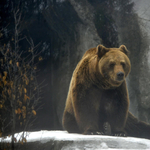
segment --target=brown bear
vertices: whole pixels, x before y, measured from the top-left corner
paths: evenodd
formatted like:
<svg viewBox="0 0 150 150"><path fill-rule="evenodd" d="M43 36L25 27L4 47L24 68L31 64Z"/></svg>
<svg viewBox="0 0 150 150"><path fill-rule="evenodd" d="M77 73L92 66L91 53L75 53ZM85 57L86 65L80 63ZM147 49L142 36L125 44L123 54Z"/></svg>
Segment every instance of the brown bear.
<svg viewBox="0 0 150 150"><path fill-rule="evenodd" d="M124 135L139 137L150 138L150 125L140 121L132 115L129 111L129 99L128 92L125 79L129 73L131 68L130 61L128 57L128 51L126 47L122 45L118 48L107 48L99 44L96 48L91 48L85 53L75 69L72 77L66 102L66 104L63 116L63 125L64 129L71 133L94 134L108 134L122 136L126 136ZM108 128L109 132L105 131L105 124Z"/></svg>

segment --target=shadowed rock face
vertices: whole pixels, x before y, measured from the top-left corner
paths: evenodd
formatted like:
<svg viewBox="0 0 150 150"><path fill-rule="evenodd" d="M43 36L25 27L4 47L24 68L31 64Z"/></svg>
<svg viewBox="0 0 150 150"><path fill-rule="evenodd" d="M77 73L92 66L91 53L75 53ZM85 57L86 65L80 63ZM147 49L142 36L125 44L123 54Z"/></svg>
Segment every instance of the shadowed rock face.
<svg viewBox="0 0 150 150"><path fill-rule="evenodd" d="M144 42L141 43L145 45L145 47L141 50L145 52L141 58L142 59L141 64L141 72L139 78L140 96L140 100L138 104L141 106L138 110L139 118L150 123L150 91L149 93L150 85L149 77L150 75L150 45L148 41L149 41L150 35L150 20L149 22L150 16L150 10L149 6L150 2L149 0L145 0L143 4L140 0L132 0L135 4L134 9L135 9L139 19L139 23L141 28L141 30L143 34L143 39L145 39Z"/></svg>
<svg viewBox="0 0 150 150"><path fill-rule="evenodd" d="M22 145L21 143L19 148L23 150L27 149L38 150L44 149L47 150L60 150L58 149L65 150L75 149L82 150L91 150L110 149L150 149L150 140L137 138L126 137L122 137L102 136L98 135L96 136L92 135L86 136L88 135L70 134L69 134L65 131L48 131L44 130L46 131L32 132L28 132L24 135L28 135L26 138L27 142ZM10 141L11 137L7 137L7 138L3 140L3 147L1 148L6 148L7 144L4 147L4 143ZM20 133L15 135L17 140L18 141L22 133ZM17 143L14 145L16 146L19 144ZM0 137L0 141L2 140ZM0 146L2 146L2 142L1 144Z"/></svg>

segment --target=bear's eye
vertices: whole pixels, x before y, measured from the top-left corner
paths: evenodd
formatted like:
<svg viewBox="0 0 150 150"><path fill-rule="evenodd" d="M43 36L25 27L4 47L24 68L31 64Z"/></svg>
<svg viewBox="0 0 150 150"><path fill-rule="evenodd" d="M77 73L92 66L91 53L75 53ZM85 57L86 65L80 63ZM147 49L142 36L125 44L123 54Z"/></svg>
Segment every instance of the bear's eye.
<svg viewBox="0 0 150 150"><path fill-rule="evenodd" d="M121 64L123 67L124 69L125 65L125 62L121 62Z"/></svg>
<svg viewBox="0 0 150 150"><path fill-rule="evenodd" d="M111 68L115 66L115 63L111 62L113 63L109 63L111 64L109 65Z"/></svg>

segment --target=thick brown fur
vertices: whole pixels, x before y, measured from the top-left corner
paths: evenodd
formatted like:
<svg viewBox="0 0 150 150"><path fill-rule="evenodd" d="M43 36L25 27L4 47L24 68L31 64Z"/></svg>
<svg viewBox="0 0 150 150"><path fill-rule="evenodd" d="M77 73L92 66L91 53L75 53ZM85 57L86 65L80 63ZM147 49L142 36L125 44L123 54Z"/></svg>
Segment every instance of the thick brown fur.
<svg viewBox="0 0 150 150"><path fill-rule="evenodd" d="M64 129L71 133L94 134L105 134L104 125L107 124L112 129L109 129L109 134L114 135L127 135L131 136L140 137L150 138L150 125L143 122L137 120L129 111L129 99L128 92L125 79L129 73L131 68L130 61L128 57L128 51L126 47L122 45L118 48L107 48L99 44L96 48L89 49L83 56L73 73L66 102L66 104L63 116L63 125Z"/></svg>

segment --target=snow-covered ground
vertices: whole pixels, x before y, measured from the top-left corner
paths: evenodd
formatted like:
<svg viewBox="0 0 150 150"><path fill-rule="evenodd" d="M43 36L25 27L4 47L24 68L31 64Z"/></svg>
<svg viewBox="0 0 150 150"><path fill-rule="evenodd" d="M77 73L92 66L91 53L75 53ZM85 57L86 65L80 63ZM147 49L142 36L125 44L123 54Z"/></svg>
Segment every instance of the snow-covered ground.
<svg viewBox="0 0 150 150"><path fill-rule="evenodd" d="M20 148L24 150L25 148L34 150L34 149L39 150L43 149L46 150L51 150L55 149L56 150L91 150L110 149L150 149L150 140L146 139L135 138L131 137L116 137L110 136L90 135L86 135L74 134L70 134L65 131L47 131L43 130L45 131L31 132L25 132L27 143L24 143ZM2 142L6 143L11 141L11 137L8 137L4 139L2 138L0 138L0 142L2 143ZM15 143L19 142L21 135L22 137L22 131L21 133L15 134L16 140L17 142Z"/></svg>

